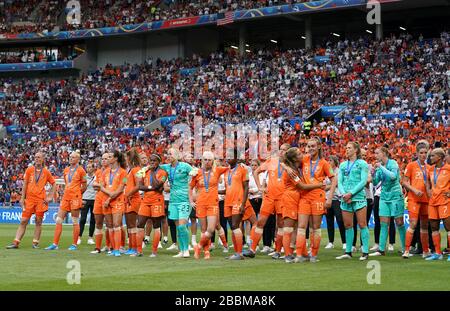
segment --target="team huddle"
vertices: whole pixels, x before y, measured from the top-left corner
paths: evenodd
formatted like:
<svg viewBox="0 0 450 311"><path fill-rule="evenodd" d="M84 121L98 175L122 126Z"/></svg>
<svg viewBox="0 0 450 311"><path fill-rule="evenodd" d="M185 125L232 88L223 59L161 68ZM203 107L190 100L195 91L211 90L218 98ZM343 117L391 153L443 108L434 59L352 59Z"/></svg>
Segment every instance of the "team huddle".
<svg viewBox="0 0 450 311"><path fill-rule="evenodd" d="M96 192L93 210L95 217L95 249L90 253L101 254L105 235L107 255L119 257L123 255L142 257L146 223L150 221L154 231L151 257L156 257L161 236L161 225L166 217L175 222L179 253L173 257L184 258L190 257L188 224L193 210L200 223L201 235L199 243L194 245L194 258L199 259L203 252L205 259L210 259L210 251L213 235L217 232L224 247L228 248L227 239L219 211L219 197L224 195L223 214L230 228L234 252L228 259L235 260L255 257L269 217L276 215L276 225L274 258L284 258L285 262L317 262L321 241L321 225L323 217L331 206L334 197L339 198L346 238L345 253L335 259L342 260L352 258L355 218L360 229L362 247L360 260L367 260L369 256L385 256L390 219L394 218L400 237L403 258L407 259L415 230L420 219L420 237L423 247L423 257L427 260L442 260L440 225L442 219L450 245L450 151L437 148L430 150L429 142L419 141L416 146L416 156L407 166L405 172L400 172L398 163L389 157L389 150L383 146L375 150L376 162L372 165L362 159L362 150L357 142L348 142L343 162L324 159L320 138L309 138L305 152L284 143L278 152L262 163L257 160L250 161L251 168L239 159L236 148L232 157L224 161L216 159L213 152L204 151L199 168L194 166L194 161L173 148L168 150L163 165L161 155L139 153L134 147L125 153L117 151L103 154L100 167L96 168L94 163L88 163L86 169L95 173L91 179L80 164L80 153L70 153L69 164L62 176L65 186L57 216L53 243L45 250L58 250L66 213L71 213L73 228L73 243L68 249L75 252L80 231L80 210L83 206L83 194L89 186ZM35 214L35 229L32 248L39 248L42 221L55 192L55 179L44 165L44 155L38 151L33 164L26 169L20 203L23 208L22 218L14 240L8 249L18 248L31 216ZM365 190L372 185L381 185L379 212L381 227L379 246L374 252L369 254L370 233L368 228L367 211L368 199ZM257 190L262 196L262 204L257 217L250 200L250 183L254 184ZM405 197L403 189L407 191L407 206L410 224L407 230L404 221ZM248 250L243 251L245 228L251 227ZM129 250L122 251L126 234L122 227L125 215ZM434 253L429 250L428 223L431 227ZM168 206L165 206L164 193L169 193ZM51 185L50 192L45 189L47 184ZM308 229L310 243L308 248L307 239Z"/></svg>

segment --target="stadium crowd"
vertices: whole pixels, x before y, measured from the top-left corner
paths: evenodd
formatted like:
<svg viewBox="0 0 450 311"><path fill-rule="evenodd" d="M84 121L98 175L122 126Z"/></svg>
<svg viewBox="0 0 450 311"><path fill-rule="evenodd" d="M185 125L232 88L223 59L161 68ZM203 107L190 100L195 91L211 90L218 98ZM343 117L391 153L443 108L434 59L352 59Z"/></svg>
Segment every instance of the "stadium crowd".
<svg viewBox="0 0 450 311"><path fill-rule="evenodd" d="M325 153L342 154L346 142L356 135L364 147L370 150L383 143L388 143L396 153L399 164L406 164L414 150L411 146L420 138L448 144L450 124L448 112L449 101L450 69L448 60L450 49L450 35L444 32L441 37L433 40L415 39L408 35L388 38L381 42L362 39L351 41L327 42L324 46L313 51L299 50L278 51L260 50L240 58L232 50L227 53L214 53L205 58L196 55L191 59L166 61L158 60L139 65L107 66L77 80L1 81L0 90L5 96L0 99L0 121L5 126L15 125L17 133L26 134L26 139L8 139L1 145L0 160L2 167L2 192L20 189L20 174L29 162L28 154L43 143L56 176L67 163L68 152L79 148L84 157L95 158L104 151L138 144L150 152L152 148L165 148L174 137L167 133L138 131L133 134L118 131L124 128L142 128L152 120L162 116L177 115L177 122L192 122L193 116L202 116L204 122L244 123L250 120L264 120L278 123L283 129L282 140L295 146L306 142L299 125L292 125L287 121L294 118L305 118L321 106L346 105L347 110L338 122L324 121L314 124L311 134L321 137L326 144ZM329 55L331 61L324 63L315 62L314 55ZM405 114L403 118L383 118L382 113ZM50 132L59 132L57 136L50 136ZM95 129L95 134L86 132Z"/></svg>
<svg viewBox="0 0 450 311"><path fill-rule="evenodd" d="M48 1L35 0L31 1L15 0L17 1L0 1L0 34L28 32L39 32L52 31L56 25L61 30L86 29L131 24L205 15L245 9L250 9L305 2L310 2L305 0L260 0L256 1L242 0L199 0L195 1L175 0L150 0L142 1L120 0L102 0L98 1L88 0L80 0L81 16L81 25L68 24L65 19L63 24L58 24L58 18L64 13L69 12L66 8L67 1L56 0Z"/></svg>

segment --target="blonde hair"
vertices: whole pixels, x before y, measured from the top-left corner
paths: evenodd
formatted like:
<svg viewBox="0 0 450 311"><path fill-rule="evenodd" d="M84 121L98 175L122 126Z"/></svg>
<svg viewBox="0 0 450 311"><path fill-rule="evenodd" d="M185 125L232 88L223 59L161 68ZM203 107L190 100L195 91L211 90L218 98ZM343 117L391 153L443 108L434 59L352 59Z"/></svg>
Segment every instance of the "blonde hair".
<svg viewBox="0 0 450 311"><path fill-rule="evenodd" d="M173 154L172 155L176 160L180 160L181 155L179 151L180 150L178 150L175 148L172 147L168 149L168 152Z"/></svg>
<svg viewBox="0 0 450 311"><path fill-rule="evenodd" d="M436 148L434 149L433 149L431 153L434 154L439 155L442 159L445 158L445 151L441 148Z"/></svg>
<svg viewBox="0 0 450 311"><path fill-rule="evenodd" d="M214 153L210 151L204 151L202 157L204 159L209 159L214 161L215 159Z"/></svg>
<svg viewBox="0 0 450 311"><path fill-rule="evenodd" d="M81 157L80 153L77 151L79 150L75 151L74 151L70 154L76 156L77 156L78 159L82 158Z"/></svg>

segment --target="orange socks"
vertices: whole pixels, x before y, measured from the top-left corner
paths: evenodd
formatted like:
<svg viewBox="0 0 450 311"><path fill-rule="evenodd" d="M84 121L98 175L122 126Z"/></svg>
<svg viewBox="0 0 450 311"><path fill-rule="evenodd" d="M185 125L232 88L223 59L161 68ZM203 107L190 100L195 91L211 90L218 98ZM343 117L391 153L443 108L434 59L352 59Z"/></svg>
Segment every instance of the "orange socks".
<svg viewBox="0 0 450 311"><path fill-rule="evenodd" d="M96 228L94 233L95 237L96 247L97 249L101 249L103 234L103 233L102 229L98 229Z"/></svg>
<svg viewBox="0 0 450 311"><path fill-rule="evenodd" d="M220 241L221 239L222 244L224 248L228 248L228 244L226 238L225 233L223 228L220 228L219 232L218 230Z"/></svg>
<svg viewBox="0 0 450 311"><path fill-rule="evenodd" d="M137 228L133 228L132 230L131 228L132 232L130 238L131 247L129 248L134 249L136 249L137 245Z"/></svg>
<svg viewBox="0 0 450 311"><path fill-rule="evenodd" d="M277 231L275 243L275 251L279 253L281 252L281 248L283 247L283 228L279 228Z"/></svg>
<svg viewBox="0 0 450 311"><path fill-rule="evenodd" d="M120 227L116 227L113 229L114 241L114 250L118 251L121 245L121 244L123 233Z"/></svg>
<svg viewBox="0 0 450 311"><path fill-rule="evenodd" d="M251 250L254 252L256 252L256 248L258 245L260 241L261 237L263 233L263 228L260 228L256 226L254 227L254 231L252 227L252 233L251 237L252 241Z"/></svg>
<svg viewBox="0 0 450 311"><path fill-rule="evenodd" d="M243 245L243 236L242 232L240 228L233 230L234 242L234 248L236 253L240 254L242 253Z"/></svg>
<svg viewBox="0 0 450 311"><path fill-rule="evenodd" d="M448 245L450 246L450 231L448 231L447 234Z"/></svg>
<svg viewBox="0 0 450 311"><path fill-rule="evenodd" d="M55 229L54 238L54 242L52 242L56 245L60 244L59 243L62 231L62 224L58 224L57 222ZM76 242L75 243L76 245Z"/></svg>
<svg viewBox="0 0 450 311"><path fill-rule="evenodd" d="M142 253L143 252L142 247L143 242L145 234L145 232L144 228L137 228L136 240L136 244L138 253Z"/></svg>
<svg viewBox="0 0 450 311"><path fill-rule="evenodd" d="M124 248L126 243L125 244L126 240L126 232L123 226L121 228L121 232L120 247Z"/></svg>
<svg viewBox="0 0 450 311"><path fill-rule="evenodd" d="M77 245L77 243L79 236L80 231L80 227L78 223L74 224L73 225L73 244L76 245Z"/></svg>
<svg viewBox="0 0 450 311"><path fill-rule="evenodd" d="M434 231L436 232L432 232L432 238L435 249L436 254L442 254L441 247L441 239L440 232L438 231Z"/></svg>
<svg viewBox="0 0 450 311"><path fill-rule="evenodd" d="M204 249L205 255L208 251L209 253L210 247L212 243L211 239L209 238L207 243L204 247Z"/></svg>
<svg viewBox="0 0 450 311"><path fill-rule="evenodd" d="M420 237L423 251L425 252L429 252L430 251L429 246L429 237L428 230L420 230Z"/></svg>
<svg viewBox="0 0 450 311"><path fill-rule="evenodd" d="M306 230L304 229L300 229L300 228L298 229L296 245L296 250L297 256L304 256L305 253L307 253L306 248Z"/></svg>
<svg viewBox="0 0 450 311"><path fill-rule="evenodd" d="M290 246L291 240L291 236L294 229L295 228L290 227L286 227L284 228L283 229L284 233L282 243L284 248L285 256L287 256L292 255L293 251Z"/></svg>
<svg viewBox="0 0 450 311"><path fill-rule="evenodd" d="M110 241L110 249L115 249L115 235L114 231L115 232L113 228L108 228L107 231L108 229L108 234Z"/></svg>
<svg viewBox="0 0 450 311"><path fill-rule="evenodd" d="M317 230L313 230L312 241L313 239L313 245L311 251L313 257L317 256L320 247L321 237L321 229L315 229Z"/></svg>
<svg viewBox="0 0 450 311"><path fill-rule="evenodd" d="M203 248L203 249L205 253L209 251L211 243L211 234L208 232L206 232L201 234L201 238L198 244L198 247Z"/></svg>
<svg viewBox="0 0 450 311"><path fill-rule="evenodd" d="M156 228L158 229L154 229L154 233L153 240L152 249L153 253L157 253L157 251L161 235L160 228Z"/></svg>
<svg viewBox="0 0 450 311"><path fill-rule="evenodd" d="M105 243L107 248L109 249L113 248L111 246L111 240L109 232L109 230L110 229L106 228L105 237Z"/></svg>
<svg viewBox="0 0 450 311"><path fill-rule="evenodd" d="M411 227L409 227L406 232L405 243L405 250L408 251L410 250L411 243L414 235L414 230L411 229ZM425 249L424 250L425 252Z"/></svg>

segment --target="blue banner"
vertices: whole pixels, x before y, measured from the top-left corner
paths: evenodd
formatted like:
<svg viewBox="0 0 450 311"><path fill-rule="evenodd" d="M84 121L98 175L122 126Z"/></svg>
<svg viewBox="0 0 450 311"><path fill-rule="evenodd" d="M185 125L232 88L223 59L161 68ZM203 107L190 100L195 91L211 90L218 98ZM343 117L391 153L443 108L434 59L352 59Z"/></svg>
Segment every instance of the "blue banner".
<svg viewBox="0 0 450 311"><path fill-rule="evenodd" d="M22 208L12 207L14 208L0 208L0 223L15 224L19 224L22 216ZM56 207L49 207L49 211L44 214L43 224L55 224L56 216L57 218L58 208ZM65 223L71 223L70 212L66 218ZM35 224L35 216L34 214L30 220L30 224Z"/></svg>
<svg viewBox="0 0 450 311"><path fill-rule="evenodd" d="M180 75L185 76L189 76L193 74L197 71L197 68L188 68L190 69L185 68L180 70Z"/></svg>
<svg viewBox="0 0 450 311"><path fill-rule="evenodd" d="M17 130L17 126L15 125L10 125L12 126L7 126L6 129L8 134L14 134Z"/></svg>
<svg viewBox="0 0 450 311"><path fill-rule="evenodd" d="M166 127L173 123L176 119L176 116L171 116L167 117L161 117L161 125L162 127Z"/></svg>
<svg viewBox="0 0 450 311"><path fill-rule="evenodd" d="M237 11L234 16L234 20L248 19L252 18L270 16L286 14L299 13L308 13L327 10L331 10L341 8L366 5L367 0L323 0L319 1L314 1L303 3L289 4L277 6L254 9Z"/></svg>
<svg viewBox="0 0 450 311"><path fill-rule="evenodd" d="M298 124L302 125L303 121L303 119L301 118L292 118L294 119L290 119L289 122L292 127L295 127L296 124Z"/></svg>
<svg viewBox="0 0 450 311"><path fill-rule="evenodd" d="M4 64L0 64L0 72L5 72L28 71L52 70L69 69L74 68L73 61L57 61L55 62L49 62L27 63L20 63Z"/></svg>
<svg viewBox="0 0 450 311"><path fill-rule="evenodd" d="M22 209L17 207L11 208L5 208L0 206L0 224L19 224L21 217L22 213ZM55 225L56 218L58 210L58 204L51 204L47 213L44 214L43 224ZM409 224L409 217L408 212L405 208L404 218L405 224L408 228ZM370 228L374 228L374 218L373 214L372 214L368 224ZM66 224L72 224L70 213L68 213L66 218L64 222ZM326 219L327 218L323 217L321 227L325 229L327 228L326 223ZM34 215L30 220L30 224L34 224ZM89 217L86 223L89 224ZM90 217L90 212L87 216ZM336 228L338 223L335 223Z"/></svg>
<svg viewBox="0 0 450 311"><path fill-rule="evenodd" d="M346 107L347 106L325 106L321 107L321 113L322 117L326 117L328 118L333 117L343 111Z"/></svg>
<svg viewBox="0 0 450 311"><path fill-rule="evenodd" d="M315 56L314 58L317 63L321 64L326 63L330 61L330 56Z"/></svg>

